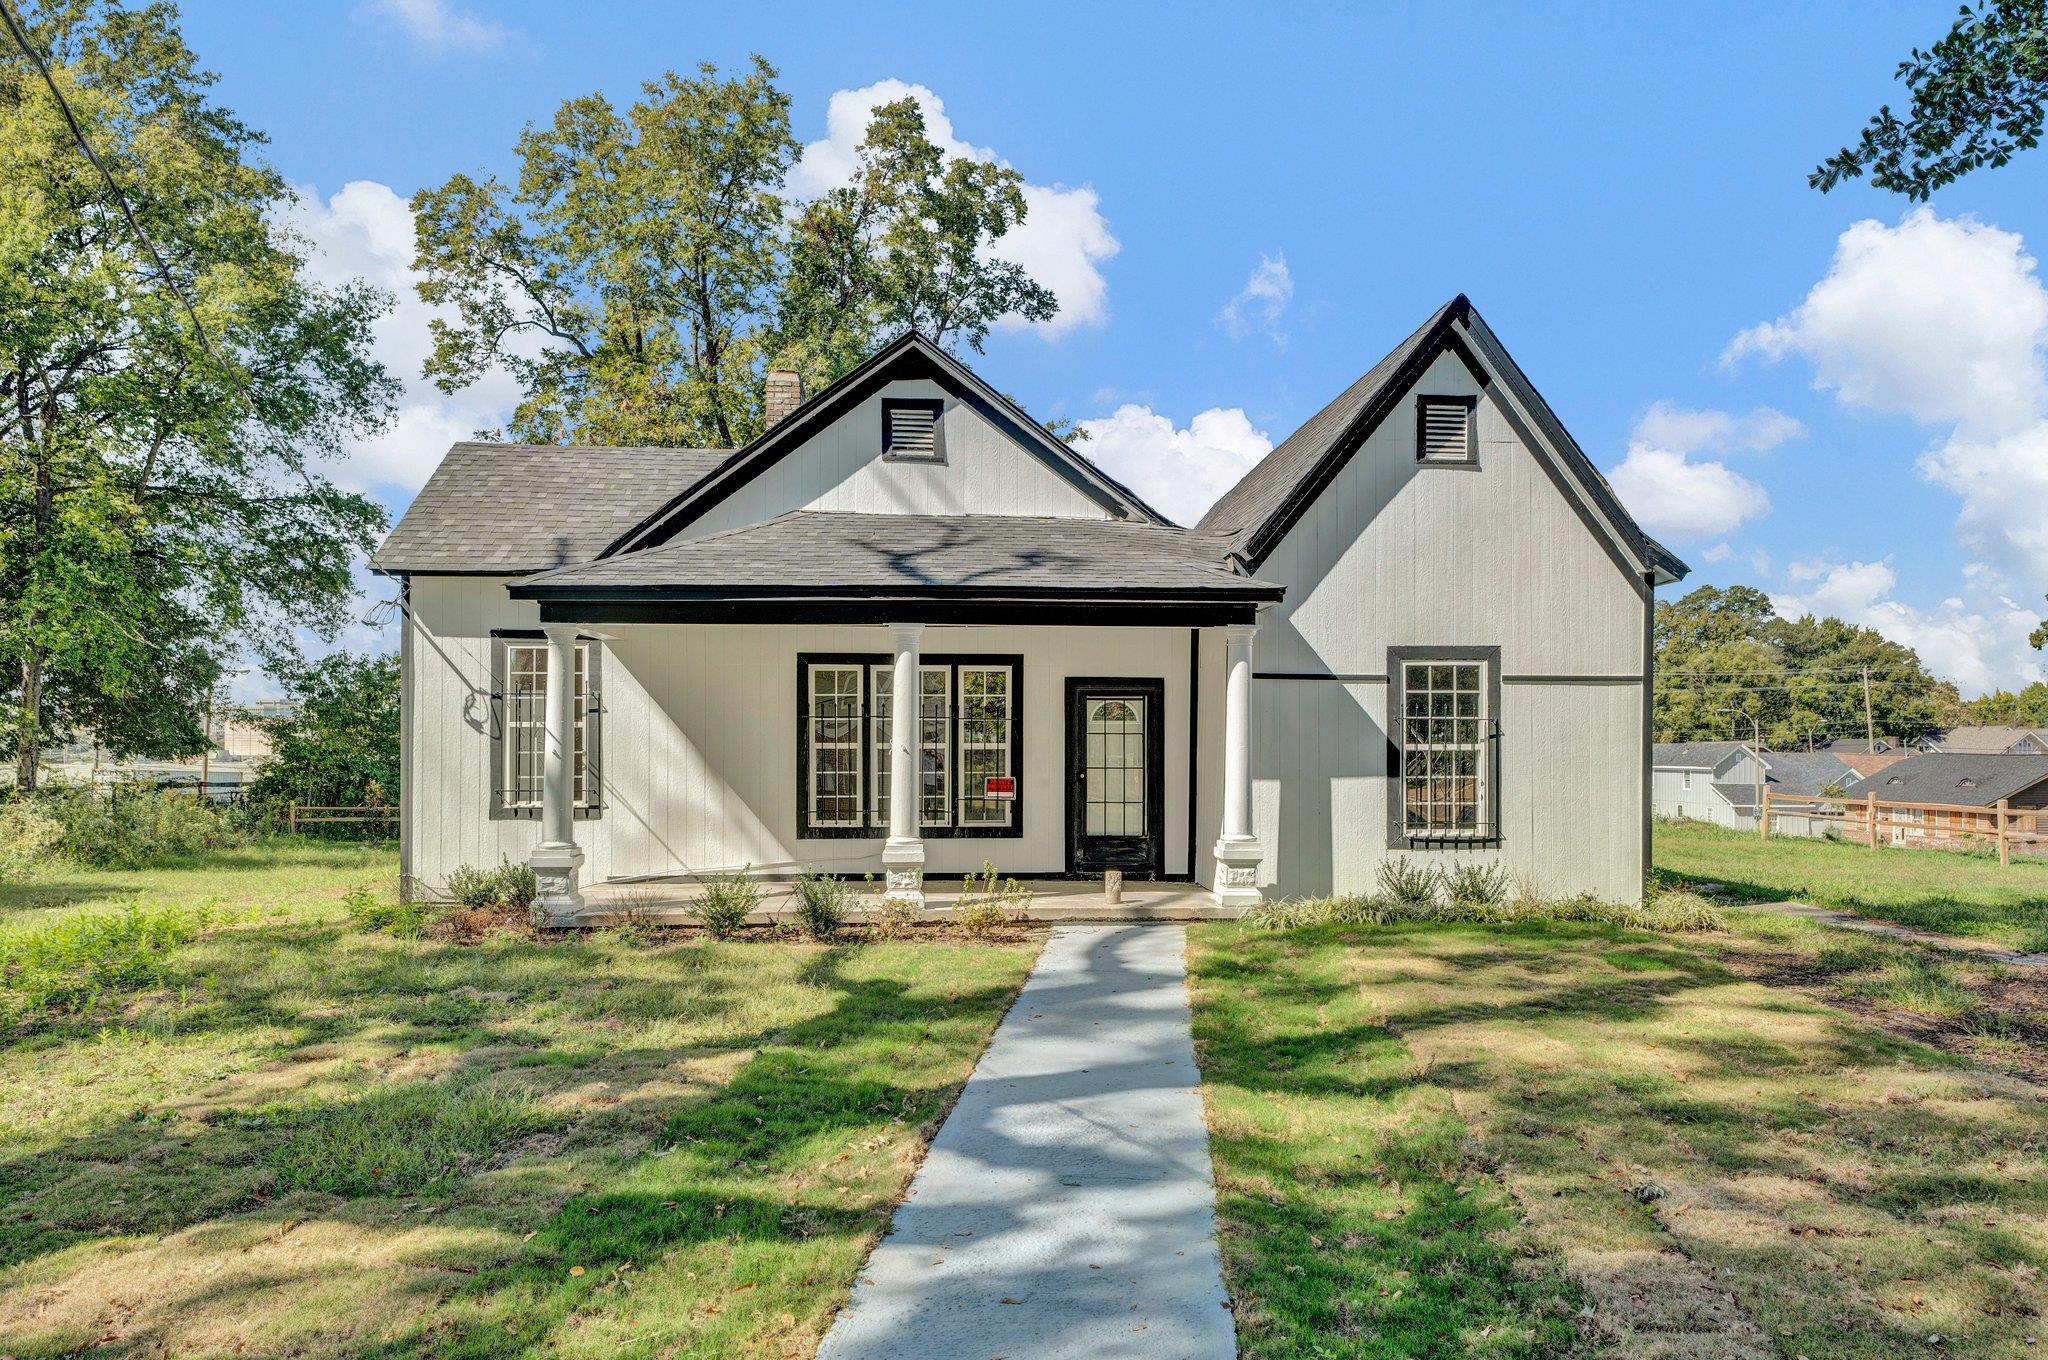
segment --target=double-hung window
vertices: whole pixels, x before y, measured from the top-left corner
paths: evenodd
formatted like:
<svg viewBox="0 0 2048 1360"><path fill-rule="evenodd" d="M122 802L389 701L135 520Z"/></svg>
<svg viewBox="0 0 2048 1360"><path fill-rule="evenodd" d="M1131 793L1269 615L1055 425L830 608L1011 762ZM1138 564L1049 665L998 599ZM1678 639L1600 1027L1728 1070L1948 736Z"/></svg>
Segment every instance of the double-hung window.
<svg viewBox="0 0 2048 1360"><path fill-rule="evenodd" d="M922 658L918 678L918 834L928 837L1021 835L1018 773L1022 757L1018 702L1022 666L1020 657L929 657ZM890 822L891 772L896 743L893 728L894 666L885 653L799 657L800 740L798 756L799 835L812 838L886 836Z"/></svg>
<svg viewBox="0 0 2048 1360"><path fill-rule="evenodd" d="M541 813L546 755L548 643L527 634L502 633L493 636L492 816L500 818L537 818ZM601 808L599 761L602 711L598 688L599 654L597 643L580 640L575 649L572 752L572 802L577 817L595 816Z"/></svg>
<svg viewBox="0 0 2048 1360"><path fill-rule="evenodd" d="M1396 846L1423 847L1496 842L1499 838L1497 810L1498 710L1498 650L1394 649L1390 658L1392 777L1389 802L1390 842Z"/></svg>

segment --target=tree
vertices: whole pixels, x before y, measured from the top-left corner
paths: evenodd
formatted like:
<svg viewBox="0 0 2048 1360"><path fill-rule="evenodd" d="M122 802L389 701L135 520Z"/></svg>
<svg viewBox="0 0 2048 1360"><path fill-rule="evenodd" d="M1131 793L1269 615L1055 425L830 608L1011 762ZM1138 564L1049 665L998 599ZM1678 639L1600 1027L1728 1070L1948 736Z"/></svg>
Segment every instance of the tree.
<svg viewBox="0 0 2048 1360"><path fill-rule="evenodd" d="M1934 679L1914 652L1873 632L1832 618L1779 619L1765 593L1748 586L1700 587L1679 599L1657 605L1655 627L1657 670L1653 718L1658 741L1749 738L1751 718L1767 746L1791 750L1832 738L1861 736L1865 733L1864 674L1869 672L1870 719L1878 734L1905 739L1953 722L1963 706L1952 685Z"/></svg>
<svg viewBox="0 0 2048 1360"><path fill-rule="evenodd" d="M205 96L212 79L181 40L175 8L163 0L132 10L110 0L51 0L22 14L24 30L184 297L162 275L101 174L80 148L36 65L12 44L0 48L0 667L19 785L34 787L38 747L83 727L120 753L191 754L205 742L198 715L227 655L246 648L265 660L289 656L294 625L331 634L352 600L351 562L383 526L379 508L302 469L387 419L396 385L369 356L370 325L386 300L365 286L324 290L304 275L304 245L278 223L292 196L279 174L259 158L263 137ZM204 347L184 299L206 323L214 350Z"/></svg>
<svg viewBox="0 0 2048 1360"><path fill-rule="evenodd" d="M1903 121L1886 105L1869 121L1856 144L1842 149L1810 173L1809 183L1824 192L1868 172L1875 185L1924 202L1932 192L1979 168L2004 166L2016 153L2039 145L2048 97L2048 0L1989 0L1976 9L1965 4L1949 32L1928 50L1915 48L1896 72L1911 90L1911 108Z"/></svg>
<svg viewBox="0 0 2048 1360"><path fill-rule="evenodd" d="M600 94L566 101L546 128L529 127L519 140L516 185L459 174L413 198L422 299L452 307L453 318L436 321L427 373L445 390L458 390L502 366L523 392L507 432L530 441L732 447L759 434L766 367L795 366L815 389L849 370L890 333L916 324L940 342L981 346L993 322L1006 315L1049 319L1058 302L1018 265L994 259L987 248L1025 219L1021 176L1012 168L948 157L931 142L914 100L878 107L859 152L855 181L792 211L782 187L799 151L774 69L758 56L744 75L724 76L707 63L691 78L669 73L622 113Z"/></svg>
<svg viewBox="0 0 2048 1360"><path fill-rule="evenodd" d="M400 688L397 656L359 656L340 651L310 664L294 664L279 675L297 710L290 716L259 721L272 742L272 753L249 788L250 798L271 803L294 801L346 805L396 802L400 796Z"/></svg>

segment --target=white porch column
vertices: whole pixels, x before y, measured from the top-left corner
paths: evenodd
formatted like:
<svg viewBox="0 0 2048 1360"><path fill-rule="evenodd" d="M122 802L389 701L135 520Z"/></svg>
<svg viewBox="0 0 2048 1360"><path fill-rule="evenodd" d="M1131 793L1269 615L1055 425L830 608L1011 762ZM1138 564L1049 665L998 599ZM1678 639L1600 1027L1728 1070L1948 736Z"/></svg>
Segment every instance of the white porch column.
<svg viewBox="0 0 2048 1360"><path fill-rule="evenodd" d="M883 851L887 898L922 906L922 871L925 855L919 831L921 752L919 645L923 625L916 622L891 625L894 645L890 729L890 832Z"/></svg>
<svg viewBox="0 0 2048 1360"><path fill-rule="evenodd" d="M1257 624L1233 624L1225 627L1226 651L1224 777L1221 834L1213 850L1217 865L1213 895L1219 906L1246 907L1262 900L1256 882L1264 851L1252 832L1252 660Z"/></svg>
<svg viewBox="0 0 2048 1360"><path fill-rule="evenodd" d="M545 624L548 650L542 801L542 838L529 857L539 887L535 905L550 923L563 924L580 913L584 904L578 881L583 854L574 837L574 789L573 778L577 628L573 625Z"/></svg>

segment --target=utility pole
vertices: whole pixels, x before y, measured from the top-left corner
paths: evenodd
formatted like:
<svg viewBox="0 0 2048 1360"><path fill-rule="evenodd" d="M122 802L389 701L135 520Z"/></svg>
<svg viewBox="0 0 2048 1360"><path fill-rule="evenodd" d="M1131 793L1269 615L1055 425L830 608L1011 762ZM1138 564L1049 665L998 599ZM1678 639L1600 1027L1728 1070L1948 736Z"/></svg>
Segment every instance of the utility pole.
<svg viewBox="0 0 2048 1360"><path fill-rule="evenodd" d="M1866 664L1862 669L1862 678L1865 701L1867 752L1875 754L1874 727L1870 670Z"/></svg>

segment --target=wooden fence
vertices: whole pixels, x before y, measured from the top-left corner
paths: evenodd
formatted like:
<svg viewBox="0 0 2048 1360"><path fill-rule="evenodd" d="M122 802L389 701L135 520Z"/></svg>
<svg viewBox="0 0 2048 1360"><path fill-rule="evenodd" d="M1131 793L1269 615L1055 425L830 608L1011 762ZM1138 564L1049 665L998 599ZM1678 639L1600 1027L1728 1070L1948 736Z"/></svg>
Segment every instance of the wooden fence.
<svg viewBox="0 0 2048 1360"><path fill-rule="evenodd" d="M288 806L288 830L295 835L302 826L329 823L360 823L396 821L400 813L400 805L355 806L312 805L292 801Z"/></svg>
<svg viewBox="0 0 2048 1360"><path fill-rule="evenodd" d="M1884 801L1872 793L1863 797L1785 794L1764 790L1758 821L1759 838L1769 839L1773 816L1797 816L1840 832L1843 839L1877 848L1885 844L1907 848L1970 848L1995 844L2000 865L2009 865L2012 854L2048 854L2048 814L2037 808L2012 808L2004 798L1990 806Z"/></svg>

